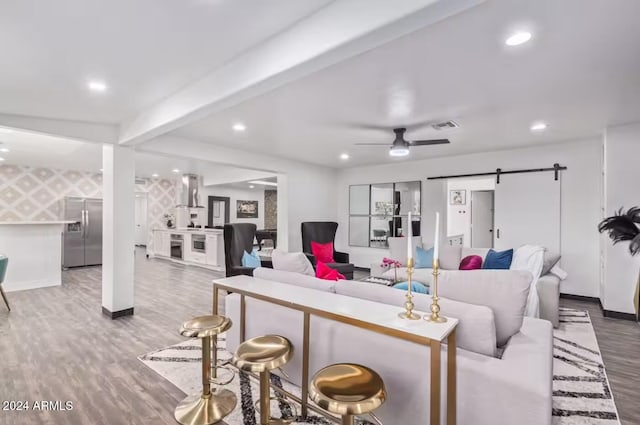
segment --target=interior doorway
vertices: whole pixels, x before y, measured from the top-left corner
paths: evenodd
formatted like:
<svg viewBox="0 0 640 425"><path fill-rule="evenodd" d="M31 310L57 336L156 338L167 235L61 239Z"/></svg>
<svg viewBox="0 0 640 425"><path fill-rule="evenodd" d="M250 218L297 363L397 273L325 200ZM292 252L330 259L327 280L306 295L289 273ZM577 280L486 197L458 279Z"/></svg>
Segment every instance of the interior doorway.
<svg viewBox="0 0 640 425"><path fill-rule="evenodd" d="M208 226L213 227L220 226L224 226L224 224L230 223L230 197L210 196L208 198Z"/></svg>
<svg viewBox="0 0 640 425"><path fill-rule="evenodd" d="M493 235L494 229L494 190L481 190L479 191L471 191L471 247L476 248L493 248L494 244L494 239Z"/></svg>
<svg viewBox="0 0 640 425"><path fill-rule="evenodd" d="M137 192L135 195L135 228L134 233L135 241L135 245L138 246L146 247L148 238L147 223L147 206L148 202L147 193L143 192Z"/></svg>

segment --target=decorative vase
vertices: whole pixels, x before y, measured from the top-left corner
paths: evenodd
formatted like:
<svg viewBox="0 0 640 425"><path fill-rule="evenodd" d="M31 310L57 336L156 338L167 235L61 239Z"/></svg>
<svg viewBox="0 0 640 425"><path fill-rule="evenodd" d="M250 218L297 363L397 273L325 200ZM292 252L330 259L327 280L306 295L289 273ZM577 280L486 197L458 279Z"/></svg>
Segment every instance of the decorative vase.
<svg viewBox="0 0 640 425"><path fill-rule="evenodd" d="M166 222L168 228L172 228L173 226L172 220L167 220L167 224Z"/></svg>

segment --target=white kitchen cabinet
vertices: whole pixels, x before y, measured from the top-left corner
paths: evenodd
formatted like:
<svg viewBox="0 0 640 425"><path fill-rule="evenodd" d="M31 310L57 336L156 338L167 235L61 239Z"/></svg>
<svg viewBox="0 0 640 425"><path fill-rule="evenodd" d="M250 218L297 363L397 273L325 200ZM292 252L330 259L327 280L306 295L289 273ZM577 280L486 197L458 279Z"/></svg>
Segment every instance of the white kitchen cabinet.
<svg viewBox="0 0 640 425"><path fill-rule="evenodd" d="M206 239L206 262L208 265L215 266L224 267L224 248L223 237L222 233L217 233L215 234L207 234Z"/></svg>
<svg viewBox="0 0 640 425"><path fill-rule="evenodd" d="M170 257L170 234L168 231L156 230L154 232L153 247L154 251L154 255L159 256Z"/></svg>

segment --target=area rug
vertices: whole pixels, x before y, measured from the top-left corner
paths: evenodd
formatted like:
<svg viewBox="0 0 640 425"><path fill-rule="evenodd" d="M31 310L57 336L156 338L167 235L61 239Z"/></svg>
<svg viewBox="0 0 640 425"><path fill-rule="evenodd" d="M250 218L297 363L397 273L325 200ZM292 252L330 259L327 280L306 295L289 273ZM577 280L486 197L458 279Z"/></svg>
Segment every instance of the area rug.
<svg viewBox="0 0 640 425"><path fill-rule="evenodd" d="M553 407L554 424L563 425L619 425L620 423L594 330L588 312L572 309L560 308L560 327L554 330L554 356Z"/></svg>
<svg viewBox="0 0 640 425"><path fill-rule="evenodd" d="M554 332L553 425L616 425L620 424L595 335L588 313L584 311L562 308L560 312L560 326ZM140 356L139 360L187 394L195 393L201 390L201 347L198 340L190 340ZM259 422L253 404L258 398L258 382L241 373L227 388L238 394L238 406L224 422L230 425L254 425ZM299 417L292 423L300 425L307 424L331 425L331 422L322 417L311 415L306 418ZM300 389L272 374L272 383L300 396ZM272 416L279 417L293 414L288 407L274 402L272 406ZM224 347L224 339L220 339L218 349L218 359L228 359L232 356ZM371 423L362 420L362 425Z"/></svg>

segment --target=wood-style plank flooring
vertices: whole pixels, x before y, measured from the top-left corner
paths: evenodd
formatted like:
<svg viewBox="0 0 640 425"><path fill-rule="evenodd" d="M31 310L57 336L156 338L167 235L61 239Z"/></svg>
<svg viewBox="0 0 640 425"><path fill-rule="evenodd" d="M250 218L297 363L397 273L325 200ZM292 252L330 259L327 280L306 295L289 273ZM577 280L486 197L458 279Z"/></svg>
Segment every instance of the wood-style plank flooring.
<svg viewBox="0 0 640 425"><path fill-rule="evenodd" d="M135 316L111 320L101 314L101 295L100 268L77 269L63 272L63 286L7 294L14 310L9 314L0 304L0 400L51 401L72 401L73 411L35 411L9 412L0 410L0 425L59 424L79 425L160 424L174 424L173 409L184 396L181 391L139 362L136 356L182 341L178 329L181 323L193 316L211 312L211 280L222 274L195 267L187 267L160 260L147 260L139 249L136 260ZM563 300L563 306L590 310L623 425L640 424L640 405L637 394L640 381L640 326L631 322L603 318L596 305L579 301Z"/></svg>

